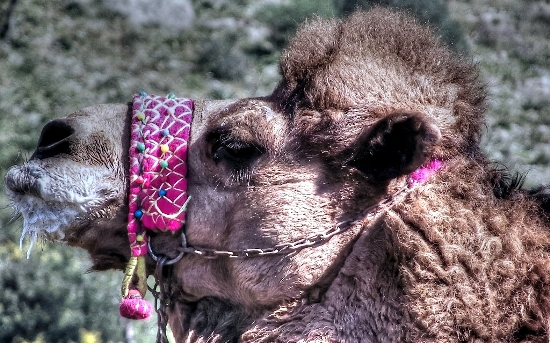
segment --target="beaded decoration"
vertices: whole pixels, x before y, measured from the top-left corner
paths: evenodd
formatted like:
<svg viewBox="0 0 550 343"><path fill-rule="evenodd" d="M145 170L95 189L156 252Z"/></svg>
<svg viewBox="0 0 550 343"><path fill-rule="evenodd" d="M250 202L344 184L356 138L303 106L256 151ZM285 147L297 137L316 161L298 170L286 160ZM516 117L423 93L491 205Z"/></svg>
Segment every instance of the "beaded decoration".
<svg viewBox="0 0 550 343"><path fill-rule="evenodd" d="M184 98L177 98L172 93L165 97L147 94L143 91L133 97L130 145L129 155L130 159L129 176L130 180L129 193L128 235L131 249L131 257L125 271L121 292L123 300L120 307L120 315L132 319L144 319L150 317L152 306L143 299L147 290L145 264L148 243L147 230L166 231L176 231L181 228L185 221L185 212L188 200L186 175L187 171L187 152L193 109L193 100Z"/></svg>

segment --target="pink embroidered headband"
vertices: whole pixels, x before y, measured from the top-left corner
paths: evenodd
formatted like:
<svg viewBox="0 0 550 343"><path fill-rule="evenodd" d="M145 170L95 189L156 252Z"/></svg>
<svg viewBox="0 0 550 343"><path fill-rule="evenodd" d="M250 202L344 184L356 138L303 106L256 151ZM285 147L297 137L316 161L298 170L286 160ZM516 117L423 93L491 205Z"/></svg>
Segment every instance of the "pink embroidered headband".
<svg viewBox="0 0 550 343"><path fill-rule="evenodd" d="M165 96L148 95L145 91L133 96L129 156L130 160L129 175L129 201L128 230L131 252L131 258L126 268L121 291L123 300L120 306L120 315L132 319L145 319L151 315L152 306L143 299L147 290L145 264L148 241L147 231L176 231L181 228L185 221L185 212L188 198L187 191L187 153L193 110L193 103L192 99L177 98L172 94Z"/></svg>

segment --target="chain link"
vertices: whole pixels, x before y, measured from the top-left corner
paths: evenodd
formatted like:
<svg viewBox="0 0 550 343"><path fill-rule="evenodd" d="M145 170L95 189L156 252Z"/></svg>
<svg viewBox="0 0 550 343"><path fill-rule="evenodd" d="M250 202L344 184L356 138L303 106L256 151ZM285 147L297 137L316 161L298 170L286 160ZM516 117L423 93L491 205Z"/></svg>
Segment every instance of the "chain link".
<svg viewBox="0 0 550 343"><path fill-rule="evenodd" d="M318 245L328 240L334 236L348 230L351 227L342 225L350 222L342 222L336 226L322 233L309 237L300 239L294 242L278 244L270 248L252 248L232 251L228 251L204 248L198 249L191 246L183 247L183 246L177 249L185 253L197 255L206 258L214 259L219 257L238 258L249 258L254 257L275 255L288 254L310 247Z"/></svg>
<svg viewBox="0 0 550 343"><path fill-rule="evenodd" d="M166 332L168 321L168 317L166 310L170 305L171 283L164 280L165 278L164 272L167 273L166 277L168 280L171 276L172 268L165 263L170 259L167 257L162 255L157 261L156 267L154 275L155 281L153 288L148 287L155 299L154 305L157 316L157 334L156 343L169 343Z"/></svg>
<svg viewBox="0 0 550 343"><path fill-rule="evenodd" d="M221 250L205 248L196 248L192 246L187 246L185 238L182 245L177 249L180 253L197 255L209 259L215 259L220 257L235 258L247 258L286 254L291 254L300 250L316 246L321 244L329 240L334 236L342 233L348 230L356 224L363 224L367 221L376 217L388 209L392 207L395 202L405 196L411 187L403 186L394 193L386 197L376 204L369 207L363 212L363 216L360 220L352 221L345 221L338 224L321 233L287 243L282 243L270 248L251 248L239 250Z"/></svg>

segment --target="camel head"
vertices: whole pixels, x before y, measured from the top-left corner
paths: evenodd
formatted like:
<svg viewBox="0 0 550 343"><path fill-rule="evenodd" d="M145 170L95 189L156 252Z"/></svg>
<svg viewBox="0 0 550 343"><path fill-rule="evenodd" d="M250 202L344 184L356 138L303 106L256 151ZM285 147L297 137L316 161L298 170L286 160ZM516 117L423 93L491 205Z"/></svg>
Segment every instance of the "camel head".
<svg viewBox="0 0 550 343"><path fill-rule="evenodd" d="M272 248L322 234L340 225L360 219L364 210L384 197L391 181L412 171L426 162L439 138L439 131L424 114L413 112L395 112L357 133L354 141L342 143L336 156L311 155L311 142L301 142L300 133L275 97L232 101L194 101L193 118L187 161L189 202L187 206L185 223L173 233L158 233L161 252L176 256L180 231L184 232L188 243L194 247L225 252ZM27 163L10 168L6 180L8 193L16 209L24 218L23 239L29 235L31 242L40 237L87 249L94 263L94 269L123 268L130 255L127 230L128 212L130 131L132 104L92 106L47 124L42 131L35 151ZM321 280L340 256L332 252L342 250L353 237L342 235L314 249L297 249L287 256L271 255L248 259L221 258L215 261L194 255L186 256L175 266L185 281L185 294L191 301L210 295L234 300L237 295L241 304L252 307L268 306L297 297ZM392 153L379 144L395 144L396 135L408 134L412 146L402 149L407 156L396 155L390 166L379 154ZM363 149L382 149L367 157Z"/></svg>

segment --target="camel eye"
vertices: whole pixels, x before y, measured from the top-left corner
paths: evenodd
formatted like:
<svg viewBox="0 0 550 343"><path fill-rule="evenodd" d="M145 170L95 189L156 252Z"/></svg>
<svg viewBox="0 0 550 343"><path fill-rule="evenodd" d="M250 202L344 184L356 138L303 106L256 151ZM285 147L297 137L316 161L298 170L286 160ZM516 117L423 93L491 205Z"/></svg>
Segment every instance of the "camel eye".
<svg viewBox="0 0 550 343"><path fill-rule="evenodd" d="M266 149L255 143L244 141L232 135L228 131L217 132L213 132L209 135L208 140L210 143L210 155L212 159L216 164L225 163L234 169L239 170L246 169L264 153Z"/></svg>
<svg viewBox="0 0 550 343"><path fill-rule="evenodd" d="M225 159L234 163L243 163L251 159L256 156L259 151L254 145L240 141L236 140L234 141L230 141L220 145L215 148L215 152L213 155L214 162L218 162Z"/></svg>

